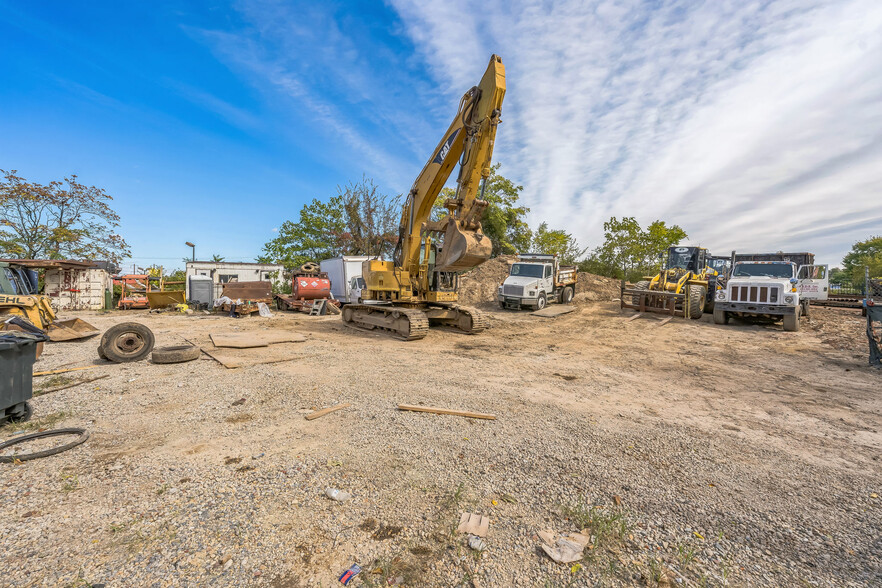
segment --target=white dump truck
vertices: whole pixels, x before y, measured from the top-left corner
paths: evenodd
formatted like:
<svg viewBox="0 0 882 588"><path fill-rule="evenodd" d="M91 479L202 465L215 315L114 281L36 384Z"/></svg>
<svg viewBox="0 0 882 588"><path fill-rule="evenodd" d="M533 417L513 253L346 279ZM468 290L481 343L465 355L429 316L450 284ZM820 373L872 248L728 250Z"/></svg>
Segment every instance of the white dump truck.
<svg viewBox="0 0 882 588"><path fill-rule="evenodd" d="M575 293L577 274L576 266L560 266L556 255L536 254L519 255L517 261L511 265L510 273L498 290L498 302L503 309L544 309L549 302L571 303Z"/></svg>
<svg viewBox="0 0 882 588"><path fill-rule="evenodd" d="M801 265L790 259L760 260L763 256L757 255L755 259L737 259L744 256L737 256L724 289L717 290L713 313L715 324L727 324L731 316L749 316L782 319L784 331L799 331L800 317L809 314L810 300L826 300L829 288L828 266L811 264Z"/></svg>

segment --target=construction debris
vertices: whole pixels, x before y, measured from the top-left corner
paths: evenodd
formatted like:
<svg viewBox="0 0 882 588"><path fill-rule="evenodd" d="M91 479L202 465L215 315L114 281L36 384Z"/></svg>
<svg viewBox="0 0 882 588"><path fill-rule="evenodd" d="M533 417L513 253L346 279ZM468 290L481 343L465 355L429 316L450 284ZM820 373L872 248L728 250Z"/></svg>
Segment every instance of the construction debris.
<svg viewBox="0 0 882 588"><path fill-rule="evenodd" d="M233 333L213 333L209 335L212 342L216 347L223 347L241 349L260 347L266 347L273 344L292 342L298 343L307 341L306 336L296 332L280 330L264 330L257 332Z"/></svg>
<svg viewBox="0 0 882 588"><path fill-rule="evenodd" d="M410 405L398 404L397 409L404 411L426 412L436 414L459 416L482 419L495 420L496 416L492 414L467 411L454 410L442 408L421 406L417 405Z"/></svg>
<svg viewBox="0 0 882 588"><path fill-rule="evenodd" d="M105 374L93 378L82 380L65 385L40 391L34 394L34 396L39 396L63 390L78 386L84 384L89 383L109 377L109 374Z"/></svg>
<svg viewBox="0 0 882 588"><path fill-rule="evenodd" d="M51 370L47 371L35 372L31 375L36 376L41 376L59 374L82 370L91 369L97 367L96 366L91 366L86 366L78 367L63 369Z"/></svg>
<svg viewBox="0 0 882 588"><path fill-rule="evenodd" d="M577 309L573 306L560 304L549 306L541 310L534 311L529 315L546 318L551 318L573 312Z"/></svg>
<svg viewBox="0 0 882 588"><path fill-rule="evenodd" d="M309 414L305 415L306 420L313 420L334 412L338 411L351 406L350 402L341 404L319 410L316 411Z"/></svg>
<svg viewBox="0 0 882 588"><path fill-rule="evenodd" d="M154 335L148 327L140 323L134 322L125 322L113 326L103 334L98 349L98 353L101 358L118 363L138 361L147 357L153 349L155 341Z"/></svg>
<svg viewBox="0 0 882 588"><path fill-rule="evenodd" d="M459 533L469 534L481 537L485 537L489 529L490 519L486 516L472 513L464 512L461 516L457 531Z"/></svg>
<svg viewBox="0 0 882 588"><path fill-rule="evenodd" d="M546 554L554 561L560 563L572 563L582 559L585 547L590 543L590 536L585 533L572 533L567 536L559 536L551 530L547 530L537 533L544 543L540 546Z"/></svg>

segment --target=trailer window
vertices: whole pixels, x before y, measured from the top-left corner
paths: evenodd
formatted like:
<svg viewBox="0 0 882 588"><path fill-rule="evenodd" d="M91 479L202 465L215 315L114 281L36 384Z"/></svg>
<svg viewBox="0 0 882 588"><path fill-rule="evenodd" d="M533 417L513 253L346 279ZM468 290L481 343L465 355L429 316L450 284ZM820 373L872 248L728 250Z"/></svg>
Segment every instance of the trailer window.
<svg viewBox="0 0 882 588"><path fill-rule="evenodd" d="M219 274L219 282L223 284L234 282L238 282L238 274Z"/></svg>
<svg viewBox="0 0 882 588"><path fill-rule="evenodd" d="M539 278L543 277L543 267L545 266L532 264L515 263L511 266L510 275L513 276L517 276Z"/></svg>
<svg viewBox="0 0 882 588"><path fill-rule="evenodd" d="M789 264L779 263L740 263L735 266L733 275L736 277L755 277L786 278L788 279L793 277L793 266Z"/></svg>

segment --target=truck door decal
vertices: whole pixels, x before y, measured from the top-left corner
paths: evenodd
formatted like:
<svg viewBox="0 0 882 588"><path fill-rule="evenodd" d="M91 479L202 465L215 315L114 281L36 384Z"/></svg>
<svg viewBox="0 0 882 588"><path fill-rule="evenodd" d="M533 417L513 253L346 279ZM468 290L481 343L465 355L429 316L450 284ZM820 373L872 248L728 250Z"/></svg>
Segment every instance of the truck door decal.
<svg viewBox="0 0 882 588"><path fill-rule="evenodd" d="M797 291L801 299L820 300L826 300L828 296L829 286L828 265L805 265L799 267L797 274Z"/></svg>

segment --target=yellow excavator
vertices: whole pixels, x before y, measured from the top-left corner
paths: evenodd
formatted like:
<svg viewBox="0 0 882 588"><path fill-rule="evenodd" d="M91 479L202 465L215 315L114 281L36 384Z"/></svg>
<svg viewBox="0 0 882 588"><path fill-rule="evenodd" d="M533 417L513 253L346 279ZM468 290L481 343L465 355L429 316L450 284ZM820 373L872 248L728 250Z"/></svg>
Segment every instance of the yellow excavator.
<svg viewBox="0 0 882 588"><path fill-rule="evenodd" d="M504 66L500 57L493 55L480 83L464 93L455 117L413 185L406 199L399 228L399 239L391 261L369 260L363 263L362 275L366 283L361 297L365 304L343 306L342 317L343 322L363 328L387 330L407 340L422 339L431 325L451 326L467 333L477 333L489 326L486 318L476 309L457 305L458 273L475 267L488 259L492 251L491 240L482 233L481 220L487 202L478 196L483 195L490 172L493 147L506 87ZM458 161L460 165L455 195L444 202L448 214L438 221L430 221L433 205Z"/></svg>
<svg viewBox="0 0 882 588"><path fill-rule="evenodd" d="M53 310L48 296L37 294L37 285L27 272L27 268L14 263L0 262L0 330L15 324L7 320L13 317L19 317L26 320L33 326L46 332L51 341L64 341L84 338L96 335L100 332L95 327L79 318L60 321Z"/></svg>

